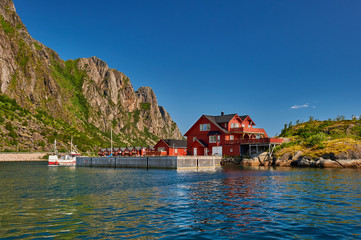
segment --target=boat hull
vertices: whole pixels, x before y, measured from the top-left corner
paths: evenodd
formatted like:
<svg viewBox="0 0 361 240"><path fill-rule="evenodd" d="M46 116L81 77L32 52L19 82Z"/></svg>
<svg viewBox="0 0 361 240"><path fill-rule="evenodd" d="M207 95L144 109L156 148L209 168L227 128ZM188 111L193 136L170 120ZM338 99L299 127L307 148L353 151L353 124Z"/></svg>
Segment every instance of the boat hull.
<svg viewBox="0 0 361 240"><path fill-rule="evenodd" d="M59 157L55 155L51 155L50 157L49 155L48 165L51 166L75 166L76 164L76 157L68 156L68 155L60 157L59 159Z"/></svg>

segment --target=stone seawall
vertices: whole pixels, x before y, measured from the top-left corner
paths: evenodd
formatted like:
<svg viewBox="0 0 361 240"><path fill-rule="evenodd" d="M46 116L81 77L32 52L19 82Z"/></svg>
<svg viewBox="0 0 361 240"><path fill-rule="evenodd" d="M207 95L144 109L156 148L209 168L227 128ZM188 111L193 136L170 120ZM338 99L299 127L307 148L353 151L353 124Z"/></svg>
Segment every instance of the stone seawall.
<svg viewBox="0 0 361 240"><path fill-rule="evenodd" d="M48 153L0 153L0 162L9 161L48 161L47 159L43 159L43 157Z"/></svg>
<svg viewBox="0 0 361 240"><path fill-rule="evenodd" d="M210 168L220 166L221 157L205 156L151 156L147 157L86 157L77 157L76 167L102 167L125 168L153 168L176 169L201 168Z"/></svg>
<svg viewBox="0 0 361 240"><path fill-rule="evenodd" d="M222 158L221 165L224 166L269 166L292 167L304 167L325 168L361 168L361 159L325 159L321 158L317 159L308 159L304 158L290 159L285 159L267 158L263 156L254 156L249 158L235 157L237 158L231 157L226 157Z"/></svg>

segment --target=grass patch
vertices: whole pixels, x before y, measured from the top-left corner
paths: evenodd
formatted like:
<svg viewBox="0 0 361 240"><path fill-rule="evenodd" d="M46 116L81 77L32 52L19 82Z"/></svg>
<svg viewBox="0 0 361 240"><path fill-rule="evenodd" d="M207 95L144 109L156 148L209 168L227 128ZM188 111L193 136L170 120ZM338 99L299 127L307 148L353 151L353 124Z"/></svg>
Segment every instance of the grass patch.
<svg viewBox="0 0 361 240"><path fill-rule="evenodd" d="M337 154L353 149L354 149L357 144L361 144L361 120L356 119L346 120L343 116L339 116L333 120L330 119L326 121L319 121L312 118L307 122L294 125L292 123L286 124L279 137L284 137L289 138L291 142L283 144L275 148L275 153L277 156L281 156L286 153L291 153L293 154L298 151L302 151L304 155L315 157L320 157L324 154L332 153Z"/></svg>
<svg viewBox="0 0 361 240"><path fill-rule="evenodd" d="M141 110L148 111L149 111L151 107L151 103L145 102L141 102L140 105Z"/></svg>
<svg viewBox="0 0 361 240"><path fill-rule="evenodd" d="M42 46L36 43L36 42L32 43L34 44L35 49L39 51L42 50Z"/></svg>
<svg viewBox="0 0 361 240"><path fill-rule="evenodd" d="M0 22L3 29L6 34L11 34L15 32L15 28L7 21L3 18L4 17L0 15Z"/></svg>

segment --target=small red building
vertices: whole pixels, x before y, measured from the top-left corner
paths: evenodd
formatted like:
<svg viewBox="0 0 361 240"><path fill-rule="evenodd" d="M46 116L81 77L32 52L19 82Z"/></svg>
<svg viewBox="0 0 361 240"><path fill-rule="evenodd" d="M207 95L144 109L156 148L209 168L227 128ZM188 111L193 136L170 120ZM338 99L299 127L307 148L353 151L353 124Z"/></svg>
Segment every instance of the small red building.
<svg viewBox="0 0 361 240"><path fill-rule="evenodd" d="M249 155L261 151L269 150L277 144L281 144L283 139L269 138L264 129L260 128L255 128L255 123L248 115L240 116L237 114L231 114L225 115L222 111L221 115L217 116L202 115L196 122L187 132L185 135L187 138L187 150L190 155L203 155L232 156Z"/></svg>
<svg viewBox="0 0 361 240"><path fill-rule="evenodd" d="M154 147L155 152L159 152L158 153L154 155L161 155L176 156L180 156L187 155L187 142L186 140L166 139L160 139L156 145Z"/></svg>

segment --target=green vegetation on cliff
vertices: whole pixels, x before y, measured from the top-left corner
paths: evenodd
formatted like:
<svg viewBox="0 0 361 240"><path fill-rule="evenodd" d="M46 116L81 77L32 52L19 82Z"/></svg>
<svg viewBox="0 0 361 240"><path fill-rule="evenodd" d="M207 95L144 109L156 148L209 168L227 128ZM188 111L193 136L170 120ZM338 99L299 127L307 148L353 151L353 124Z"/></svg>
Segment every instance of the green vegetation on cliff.
<svg viewBox="0 0 361 240"><path fill-rule="evenodd" d="M165 110L160 112L155 94L149 87L142 87L135 92L129 78L116 69L110 69L107 63L96 57L85 58L63 61L56 52L31 37L15 10L12 0L1 0L0 5L0 46L2 50L0 72L0 151L50 151L56 138L59 148L69 145L71 137L81 151L97 151L98 147L110 147L111 128L113 132L113 142L115 147L153 145L160 138L182 138L181 132Z"/></svg>
<svg viewBox="0 0 361 240"><path fill-rule="evenodd" d="M0 95L0 147L1 151L18 151L22 152L33 151L48 151L52 148L52 144L56 139L59 144L58 150L65 151L69 146L71 137L73 137L73 143L77 145L78 149L82 152L97 151L97 147L105 147L110 144L110 132L103 132L91 124L83 124L84 132L58 118L54 118L45 111L39 110L34 114L18 105L14 99L11 99L5 95ZM128 137L126 133L113 134L113 145L117 147L134 146L146 146L146 140L151 139L154 141L158 139L155 135L150 133L146 127L143 132L138 132L132 131L133 137ZM126 142L123 141L126 137Z"/></svg>
<svg viewBox="0 0 361 240"><path fill-rule="evenodd" d="M275 149L275 154L279 157L287 153L295 154L297 152L301 151L303 155L313 158L321 157L331 153L335 155L346 152L350 150L354 150L360 146L361 146L361 119L354 118L351 120L346 120L344 116L339 116L335 119L331 119L324 121L315 120L312 116L308 122L300 123L299 121L294 125L291 123L285 125L279 137L283 137L286 139L285 143Z"/></svg>

